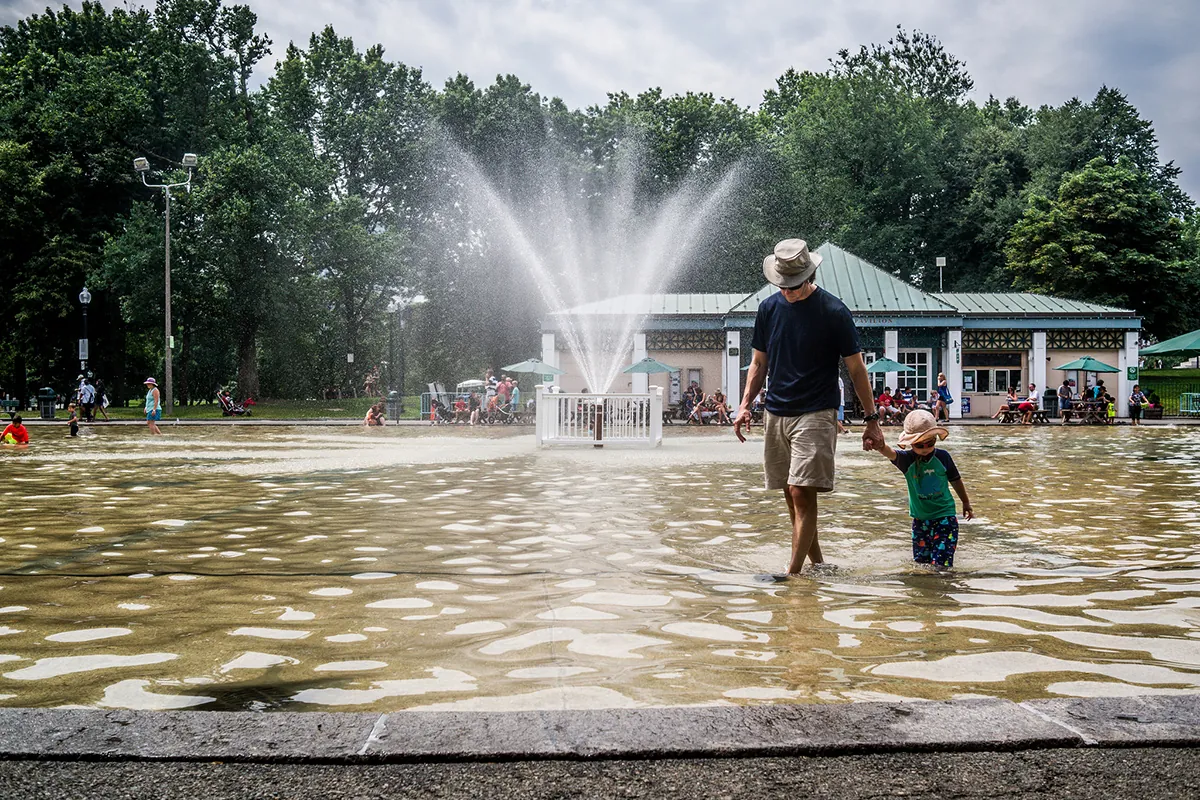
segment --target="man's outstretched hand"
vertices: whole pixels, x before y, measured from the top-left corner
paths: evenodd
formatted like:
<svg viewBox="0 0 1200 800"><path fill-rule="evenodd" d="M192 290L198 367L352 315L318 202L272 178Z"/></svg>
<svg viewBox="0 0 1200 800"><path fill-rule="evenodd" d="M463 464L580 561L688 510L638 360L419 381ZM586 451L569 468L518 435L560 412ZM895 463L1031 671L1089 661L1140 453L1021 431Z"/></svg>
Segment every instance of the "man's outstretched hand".
<svg viewBox="0 0 1200 800"><path fill-rule="evenodd" d="M752 418L750 410L746 408L740 408L734 423L734 431L739 441L744 443L746 439L742 432L743 424L748 430L751 424Z"/></svg>

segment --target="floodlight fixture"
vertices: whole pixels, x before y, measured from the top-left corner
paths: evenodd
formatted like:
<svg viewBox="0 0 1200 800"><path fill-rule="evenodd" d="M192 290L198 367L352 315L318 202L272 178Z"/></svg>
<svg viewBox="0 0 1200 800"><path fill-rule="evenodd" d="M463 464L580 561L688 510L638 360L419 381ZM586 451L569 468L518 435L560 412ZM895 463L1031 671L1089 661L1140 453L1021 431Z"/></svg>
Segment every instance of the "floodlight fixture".
<svg viewBox="0 0 1200 800"><path fill-rule="evenodd" d="M134 159L134 170L140 173L147 173L150 169L150 165L148 161L145 157L139 157Z"/></svg>
<svg viewBox="0 0 1200 800"><path fill-rule="evenodd" d="M198 158L196 154L192 153L184 153L182 160L182 166L189 169L197 168L198 163Z"/></svg>

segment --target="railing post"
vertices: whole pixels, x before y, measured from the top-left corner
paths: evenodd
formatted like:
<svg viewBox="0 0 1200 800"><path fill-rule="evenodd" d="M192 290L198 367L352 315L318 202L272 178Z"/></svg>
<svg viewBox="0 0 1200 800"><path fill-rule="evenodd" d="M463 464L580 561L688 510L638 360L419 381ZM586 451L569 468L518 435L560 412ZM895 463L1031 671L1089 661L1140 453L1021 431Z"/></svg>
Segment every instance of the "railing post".
<svg viewBox="0 0 1200 800"><path fill-rule="evenodd" d="M535 387L535 441L537 446L541 447L543 443L544 397L544 384L537 384Z"/></svg>
<svg viewBox="0 0 1200 800"><path fill-rule="evenodd" d="M656 446L661 445L662 437L662 431L663 389L659 385L652 388L650 400L650 440L652 445Z"/></svg>

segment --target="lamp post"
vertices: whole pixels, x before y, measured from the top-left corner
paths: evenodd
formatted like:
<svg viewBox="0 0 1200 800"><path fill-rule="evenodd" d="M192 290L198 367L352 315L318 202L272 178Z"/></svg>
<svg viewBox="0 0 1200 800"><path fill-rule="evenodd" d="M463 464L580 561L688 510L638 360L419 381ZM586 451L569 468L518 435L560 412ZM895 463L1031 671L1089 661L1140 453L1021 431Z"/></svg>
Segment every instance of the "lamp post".
<svg viewBox="0 0 1200 800"><path fill-rule="evenodd" d="M936 257L936 265L939 270L939 293L943 293L943 269L947 263L946 257Z"/></svg>
<svg viewBox="0 0 1200 800"><path fill-rule="evenodd" d="M164 414L170 414L172 410L172 356L173 340L171 322L170 243L170 205L172 188L184 188L190 193L193 171L198 163L197 155L185 152L181 163L188 171L187 180L179 183L165 184L149 184L145 178L150 168L147 158L141 157L134 159L134 168L141 176L143 184L148 188L163 189L166 201L165 230L165 287L164 291L165 303L164 325L165 341L164 383L161 401Z"/></svg>
<svg viewBox="0 0 1200 800"><path fill-rule="evenodd" d="M79 357L81 364L80 371L87 377L87 363L89 359L89 350L88 327L87 319L88 307L93 297L85 285L82 290L78 295L78 299L82 307L83 323L83 336L79 343Z"/></svg>

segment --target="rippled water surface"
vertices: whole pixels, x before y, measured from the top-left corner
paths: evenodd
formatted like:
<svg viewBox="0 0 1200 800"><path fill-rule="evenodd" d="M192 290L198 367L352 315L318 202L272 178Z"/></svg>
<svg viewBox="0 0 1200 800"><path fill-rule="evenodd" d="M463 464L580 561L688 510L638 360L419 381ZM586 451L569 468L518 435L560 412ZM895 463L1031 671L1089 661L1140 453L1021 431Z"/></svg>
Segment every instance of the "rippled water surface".
<svg viewBox="0 0 1200 800"><path fill-rule="evenodd" d="M839 450L837 490L822 497L821 538L827 558L839 567L777 585L758 583L753 576L785 567L789 533L780 493L761 490L761 439L740 446L727 430L669 431L659 451L536 451L528 433L404 428L375 432L215 426L173 429L154 441L135 428L101 429L72 440L38 427L29 451L0 451L0 703L10 706L329 710L578 708L984 696L1012 698L1197 692L1200 679L1200 428L1033 429L957 428L946 444L962 469L980 518L963 526L955 570L942 575L911 566L905 490L899 471L846 436Z"/></svg>

